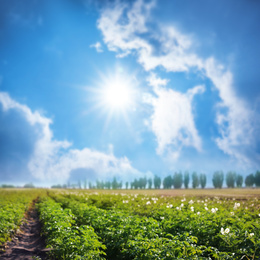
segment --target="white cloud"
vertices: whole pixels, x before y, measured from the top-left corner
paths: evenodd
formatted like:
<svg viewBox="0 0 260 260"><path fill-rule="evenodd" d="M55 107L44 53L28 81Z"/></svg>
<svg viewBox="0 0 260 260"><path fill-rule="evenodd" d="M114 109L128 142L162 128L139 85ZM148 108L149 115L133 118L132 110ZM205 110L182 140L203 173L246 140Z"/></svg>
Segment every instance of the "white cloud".
<svg viewBox="0 0 260 260"><path fill-rule="evenodd" d="M188 35L183 34L173 26L157 23L155 23L151 16L151 8L155 6L155 1L147 2L139 0L130 5L123 4L118 1L113 5L104 8L98 21L98 28L102 31L104 41L110 50L116 52L120 58L130 54L136 55L138 61L148 72L162 66L167 72L189 71L195 68L200 75L205 75L212 81L219 93L221 101L217 106L216 122L219 128L219 132L220 136L215 140L219 148L227 154L237 159L249 164L253 162L248 155L248 151L254 147L256 122L252 120L259 117L257 114L251 110L244 100L236 95L232 80L232 73L222 65L217 63L214 58L205 59L201 58L192 50L193 42L192 38ZM152 129L157 137L159 147L158 150L162 152L168 144L191 145L195 147L199 150L201 146L195 126L190 104L191 100L187 96L192 95L192 91L198 91L194 88L188 93L184 94L171 90L157 88L157 93L158 97L153 104L154 108ZM172 114L168 111L184 110L185 118L185 123L178 117L179 113ZM165 124L159 121L167 121L168 118L172 118L172 121L178 122L177 126L171 123ZM192 127L187 134L180 134L183 125L185 129ZM166 81L154 83L157 84L166 85ZM164 104L165 101L169 107ZM174 99L174 103L170 101ZM253 156L257 156L255 152Z"/></svg>
<svg viewBox="0 0 260 260"><path fill-rule="evenodd" d="M143 174L131 166L131 162L125 157L119 158L115 157L110 146L110 151L106 153L101 152L87 148L80 150L70 148L72 144L67 141L58 141L53 138L53 134L50 128L51 120L43 116L37 111L33 112L28 106L20 104L14 100L6 93L0 91L0 102L2 105L4 113L13 109L19 112L24 119L34 128L37 128L38 132L38 138L34 145L34 151L28 163L28 167L31 175L40 180L45 182L56 181L63 181L69 178L71 171L80 168L93 169L99 179L99 177L104 179L113 176L120 176L120 178L124 180L133 178L133 176L139 176Z"/></svg>
<svg viewBox="0 0 260 260"><path fill-rule="evenodd" d="M174 154L174 158L177 159L181 146L191 146L200 151L202 150L201 140L199 136L193 119L192 102L194 95L204 92L204 86L197 86L189 90L185 94L160 86L166 85L167 81L159 78L152 74L148 81L153 86L156 97L150 98L150 103L153 107L153 113L151 117L151 127L157 138L158 146L157 152L162 155L169 147L175 151L169 153Z"/></svg>
<svg viewBox="0 0 260 260"><path fill-rule="evenodd" d="M103 52L102 46L100 42L96 42L95 44L90 45L91 48L95 48L97 52L101 53L102 52Z"/></svg>
<svg viewBox="0 0 260 260"><path fill-rule="evenodd" d="M246 163L250 163L250 159L245 154L245 147L253 147L255 131L254 122L256 119L253 111L249 107L244 100L238 97L234 91L233 84L233 78L232 73L216 62L213 57L205 61L205 72L208 78L210 78L218 90L219 91L219 95L222 101L218 104L218 108L216 120L217 124L218 124L221 137L217 138L216 141L217 145L226 153L235 157L242 162Z"/></svg>

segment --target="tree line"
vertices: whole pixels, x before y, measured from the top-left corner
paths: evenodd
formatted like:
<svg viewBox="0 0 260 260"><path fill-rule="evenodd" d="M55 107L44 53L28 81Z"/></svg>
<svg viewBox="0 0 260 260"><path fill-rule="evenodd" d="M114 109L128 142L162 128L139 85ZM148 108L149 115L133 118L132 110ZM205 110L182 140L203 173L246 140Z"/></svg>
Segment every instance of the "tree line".
<svg viewBox="0 0 260 260"><path fill-rule="evenodd" d="M76 184L72 184L68 183L64 185L53 185L52 188L63 188L96 189L123 189L121 188L130 189L170 189L174 188L175 189L186 188L184 189L193 188L193 189L200 188L205 188L207 183L207 176L204 172L199 174L196 172L190 173L187 171L183 173L181 172L176 172L172 175L169 175L163 178L156 175L152 178L148 178L144 177L136 178L131 182L126 182L118 181L115 176L112 181L101 181L97 180L95 183L84 181L80 181ZM222 188L224 184L224 180L228 188L239 188L243 186L244 183L246 187L254 187L252 186L260 187L260 171L258 171L254 174L252 173L248 175L244 179L242 175L237 173L233 171L230 171L225 174L221 171L215 171L212 178L212 183L214 188Z"/></svg>

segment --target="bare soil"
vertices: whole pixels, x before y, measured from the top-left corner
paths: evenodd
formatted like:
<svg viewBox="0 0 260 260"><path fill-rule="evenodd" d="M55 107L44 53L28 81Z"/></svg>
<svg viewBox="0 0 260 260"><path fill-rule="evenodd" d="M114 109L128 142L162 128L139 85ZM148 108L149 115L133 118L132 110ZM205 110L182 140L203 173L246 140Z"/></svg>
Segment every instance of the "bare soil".
<svg viewBox="0 0 260 260"><path fill-rule="evenodd" d="M0 259L11 260L21 260L42 259L46 259L46 253L49 249L45 249L45 245L44 238L40 234L41 226L36 209L35 210L34 202L32 206L26 214L25 219L19 230L11 242L6 243L6 251L0 255Z"/></svg>

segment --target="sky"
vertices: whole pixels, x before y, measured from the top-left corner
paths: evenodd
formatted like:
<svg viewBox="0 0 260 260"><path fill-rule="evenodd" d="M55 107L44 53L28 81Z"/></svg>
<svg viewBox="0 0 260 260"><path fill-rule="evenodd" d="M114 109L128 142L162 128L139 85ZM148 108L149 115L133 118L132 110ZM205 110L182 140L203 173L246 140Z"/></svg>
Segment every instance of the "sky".
<svg viewBox="0 0 260 260"><path fill-rule="evenodd" d="M226 172L232 170L245 176L260 169L260 72L260 2L255 0L226 1L200 0L194 1L166 0L102 1L80 0L44 0L11 1L1 0L0 17L0 183L9 183L20 185L30 182L43 186L80 180L110 180L115 177L123 181L130 181L141 176L152 177L156 175L164 177L177 171L207 173L209 183L213 172L219 170Z"/></svg>

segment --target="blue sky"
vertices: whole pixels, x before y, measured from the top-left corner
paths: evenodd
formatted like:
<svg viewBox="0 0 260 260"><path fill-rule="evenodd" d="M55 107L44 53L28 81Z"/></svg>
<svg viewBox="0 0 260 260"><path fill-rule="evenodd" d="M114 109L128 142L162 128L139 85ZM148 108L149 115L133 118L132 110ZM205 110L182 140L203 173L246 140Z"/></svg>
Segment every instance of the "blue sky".
<svg viewBox="0 0 260 260"><path fill-rule="evenodd" d="M19 184L31 181L41 185L74 181L85 177L90 180L100 179L110 179L114 176L124 181L141 176L168 175L180 170L203 172L210 176L216 170L233 170L245 175L260 169L260 132L259 128L260 98L260 77L259 73L260 61L260 3L256 1L191 1L147 1L143 0L131 1L62 1L14 0L1 2L0 24L0 182Z"/></svg>

